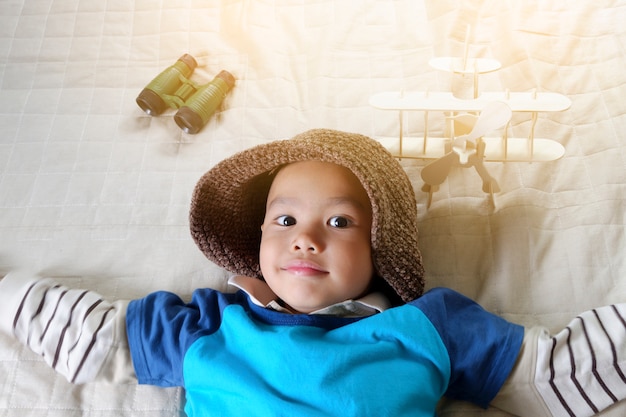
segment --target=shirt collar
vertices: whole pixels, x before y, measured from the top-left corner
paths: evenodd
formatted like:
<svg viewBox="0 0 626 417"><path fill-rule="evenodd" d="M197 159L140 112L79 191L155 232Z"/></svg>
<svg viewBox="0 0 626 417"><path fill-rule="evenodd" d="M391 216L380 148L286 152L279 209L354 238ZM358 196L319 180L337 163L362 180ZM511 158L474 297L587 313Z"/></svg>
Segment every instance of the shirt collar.
<svg viewBox="0 0 626 417"><path fill-rule="evenodd" d="M363 317L372 315L383 311L391 307L389 300L382 293L374 292L366 295L356 300L347 300L312 312L309 314L331 315L341 317ZM227 283L242 290L247 293L253 303L259 306L287 313L294 313L294 311L281 304L277 296L264 281L256 278L243 276L232 276Z"/></svg>

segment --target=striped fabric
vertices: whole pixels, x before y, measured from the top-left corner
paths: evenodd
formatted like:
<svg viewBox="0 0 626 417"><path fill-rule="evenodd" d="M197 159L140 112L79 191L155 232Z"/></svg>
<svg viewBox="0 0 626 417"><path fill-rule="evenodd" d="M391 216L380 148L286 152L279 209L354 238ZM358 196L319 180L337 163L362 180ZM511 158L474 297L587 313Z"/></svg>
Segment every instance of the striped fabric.
<svg viewBox="0 0 626 417"><path fill-rule="evenodd" d="M539 336L535 380L536 386L553 415L564 416L588 416L596 414L607 407L626 397L626 306L621 304L603 307L585 312L572 321L566 328L554 336L550 336L546 331Z"/></svg>
<svg viewBox="0 0 626 417"><path fill-rule="evenodd" d="M36 353L41 355L50 366L73 383L81 383L94 380L106 358L112 344L115 319L117 314L120 314L119 304L108 303L92 292L83 290L75 290L52 284L47 279L31 283L20 302L13 323L13 332L18 339Z"/></svg>

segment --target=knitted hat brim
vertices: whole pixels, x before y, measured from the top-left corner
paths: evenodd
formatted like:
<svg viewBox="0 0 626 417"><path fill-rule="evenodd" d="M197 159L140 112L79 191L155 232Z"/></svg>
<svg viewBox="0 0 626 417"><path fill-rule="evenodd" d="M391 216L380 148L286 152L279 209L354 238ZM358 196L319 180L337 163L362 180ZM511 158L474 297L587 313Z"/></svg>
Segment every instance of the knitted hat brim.
<svg viewBox="0 0 626 417"><path fill-rule="evenodd" d="M409 179L399 163L380 143L363 135L323 129L318 129L305 132L290 139L271 142L242 151L220 162L201 177L194 191L190 211L190 227L192 236L200 249L211 261L233 273L262 278L259 262L259 250L267 196L276 168L291 163L312 160L334 163L348 168L358 178L370 199L372 207L371 243L372 259L376 274L385 280L404 302L408 302L420 296L424 288L422 260L418 245L417 214L415 195Z"/></svg>

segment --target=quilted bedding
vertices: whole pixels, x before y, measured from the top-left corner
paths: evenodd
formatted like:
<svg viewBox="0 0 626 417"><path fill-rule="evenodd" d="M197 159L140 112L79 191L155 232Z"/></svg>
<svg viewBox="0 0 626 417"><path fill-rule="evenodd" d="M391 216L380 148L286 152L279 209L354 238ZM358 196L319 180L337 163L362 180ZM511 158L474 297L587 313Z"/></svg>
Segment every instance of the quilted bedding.
<svg viewBox="0 0 626 417"><path fill-rule="evenodd" d="M551 162L487 162L486 166L501 188L492 207L475 170L454 168L429 205L420 174L427 161L403 158L401 162L413 182L418 202L421 244L429 287L448 286L467 295L492 311L523 325L543 324L557 331L584 309L626 300L626 31L626 1L575 2L448 0L345 1L335 0L295 1L167 1L5 0L0 3L0 274L22 267L32 268L71 286L91 288L111 299L134 298L162 288L188 297L195 287L226 288L227 273L204 259L189 237L187 214L192 188L202 173L223 158L255 144L290 137L309 128L323 127L357 132L374 137L398 135L398 112L377 110L368 104L371 95L386 91L448 91L451 76L428 65L431 57L466 56L498 59L502 68L481 78L480 91L554 92L569 97L572 106L561 112L539 112L534 135L555 140L565 148L564 158ZM0 416L181 416L183 401L182 390L99 384L73 386L49 369L38 357L2 333L0 341ZM173 110L151 118L134 103L143 86L185 52L194 55L200 64L191 78L205 84L223 69L233 73L237 82L203 130L193 136L182 131L173 121ZM484 410L462 403L442 401L440 416L506 416L495 408ZM532 125L528 115L514 114L508 129L512 135L524 135ZM418 113L403 121L407 136L420 136L425 126ZM603 415L624 416L626 405L618 404ZM435 114L429 131L446 129Z"/></svg>

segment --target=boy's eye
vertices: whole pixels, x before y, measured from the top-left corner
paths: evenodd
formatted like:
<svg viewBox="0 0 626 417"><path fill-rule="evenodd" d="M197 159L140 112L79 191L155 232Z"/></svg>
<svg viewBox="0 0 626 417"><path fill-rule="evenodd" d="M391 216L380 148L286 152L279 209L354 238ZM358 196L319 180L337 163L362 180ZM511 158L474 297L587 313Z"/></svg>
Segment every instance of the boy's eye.
<svg viewBox="0 0 626 417"><path fill-rule="evenodd" d="M291 226L296 224L296 220L294 217L287 215L282 215L277 218L276 221L280 226Z"/></svg>
<svg viewBox="0 0 626 417"><path fill-rule="evenodd" d="M350 222L347 218L340 216L334 216L329 219L328 223L331 227L338 228L344 228L348 226Z"/></svg>

